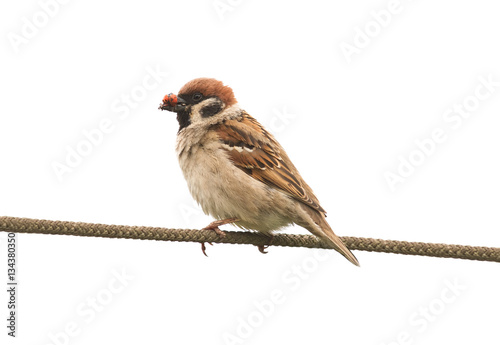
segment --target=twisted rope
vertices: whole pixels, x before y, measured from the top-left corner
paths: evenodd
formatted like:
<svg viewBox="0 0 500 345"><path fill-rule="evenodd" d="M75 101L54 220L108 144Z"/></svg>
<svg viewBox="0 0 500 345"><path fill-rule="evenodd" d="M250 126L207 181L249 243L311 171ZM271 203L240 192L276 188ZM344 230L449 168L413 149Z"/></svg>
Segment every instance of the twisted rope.
<svg viewBox="0 0 500 345"><path fill-rule="evenodd" d="M76 222L43 220L11 217L0 217L0 231L7 232L81 236L90 237L119 238L184 242L210 242L215 243L265 245L269 244L269 237L254 232L224 231L227 236L221 237L212 230L174 229L155 227L111 225ZM500 262L500 248L430 243L387 240L353 237L340 237L349 249L376 252L461 259ZM275 234L272 241L273 246L299 247L331 249L328 245L315 236L309 235Z"/></svg>

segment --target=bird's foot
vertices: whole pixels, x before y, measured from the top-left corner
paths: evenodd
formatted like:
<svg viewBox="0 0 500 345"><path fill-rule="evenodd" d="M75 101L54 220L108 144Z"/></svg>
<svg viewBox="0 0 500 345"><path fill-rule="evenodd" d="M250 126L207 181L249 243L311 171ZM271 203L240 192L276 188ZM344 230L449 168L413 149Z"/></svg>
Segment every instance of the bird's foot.
<svg viewBox="0 0 500 345"><path fill-rule="evenodd" d="M269 237L269 242L267 244L263 245L261 245L257 246L259 251L263 254L267 254L268 252L266 250L272 243L274 239L274 234L270 233L269 234L265 234L265 236Z"/></svg>
<svg viewBox="0 0 500 345"><path fill-rule="evenodd" d="M234 217L235 218L229 218L221 220L211 222L209 225L201 229L202 230L212 230L222 238L226 236L226 234L221 230L220 230L219 226L239 221L239 219ZM202 247L202 251L204 255L208 257L206 253L206 249L205 242L201 242ZM208 242L211 246L213 244L209 242Z"/></svg>
<svg viewBox="0 0 500 345"><path fill-rule="evenodd" d="M203 254L207 257L209 256L206 253L206 249L205 242L203 242L201 243L201 247ZM207 242L211 245L214 245L210 242Z"/></svg>

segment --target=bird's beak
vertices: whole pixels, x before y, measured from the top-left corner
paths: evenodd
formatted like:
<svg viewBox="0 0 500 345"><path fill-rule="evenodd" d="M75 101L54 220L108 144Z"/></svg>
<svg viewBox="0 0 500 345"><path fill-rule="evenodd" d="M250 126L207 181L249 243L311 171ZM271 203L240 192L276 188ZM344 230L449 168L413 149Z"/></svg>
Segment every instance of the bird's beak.
<svg viewBox="0 0 500 345"><path fill-rule="evenodd" d="M184 110L186 106L186 101L180 97L174 94L171 93L166 95L163 99L163 100L158 109L163 110L165 110L173 112L178 112Z"/></svg>

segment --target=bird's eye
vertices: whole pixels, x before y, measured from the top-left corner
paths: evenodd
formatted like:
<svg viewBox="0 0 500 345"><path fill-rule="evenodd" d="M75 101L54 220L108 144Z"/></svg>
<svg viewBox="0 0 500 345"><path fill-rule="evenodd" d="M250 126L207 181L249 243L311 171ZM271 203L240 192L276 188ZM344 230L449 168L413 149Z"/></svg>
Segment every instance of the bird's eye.
<svg viewBox="0 0 500 345"><path fill-rule="evenodd" d="M200 101L203 97L203 95L201 93L197 92L193 94L192 99L192 100L198 102L196 101Z"/></svg>

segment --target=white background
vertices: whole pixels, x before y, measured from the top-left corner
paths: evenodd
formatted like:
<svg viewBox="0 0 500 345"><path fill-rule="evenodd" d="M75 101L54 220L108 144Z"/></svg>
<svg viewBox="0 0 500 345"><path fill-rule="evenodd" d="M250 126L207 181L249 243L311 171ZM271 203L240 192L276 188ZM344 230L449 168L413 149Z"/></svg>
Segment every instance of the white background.
<svg viewBox="0 0 500 345"><path fill-rule="evenodd" d="M480 77L500 82L499 10L492 1L406 1L392 6L389 1L221 1L231 8L218 13L212 1L73 1L43 10L48 0L1 3L2 43L0 122L0 215L115 224L200 228L212 221L192 201L173 152L178 125L173 114L156 110L163 96L196 77L215 77L232 87L241 105L274 133L319 198L337 235L500 247L499 85L461 123L444 121L444 112L467 99L473 104ZM6 321L1 322L1 344L302 344L393 344L492 343L498 340L500 274L496 263L356 252L362 268L356 268L335 252L271 247L265 256L252 246L208 245L208 258L202 255L199 244L105 239L23 234L18 236L18 338L7 337ZM397 172L400 157L407 160L418 147L414 141L428 140L437 127L447 136L392 191L383 174ZM53 169L55 163L66 164L68 150L84 144L84 131L93 131L107 117L114 128L74 167L59 179ZM6 235L1 233L0 280L6 285ZM370 35L348 61L341 46L361 44L367 29ZM122 94L139 100L119 113ZM4 291L0 305L0 320L7 319L7 296ZM142 85L150 70L159 70L163 76L149 80L148 91ZM374 17L396 7L382 27ZM88 300L96 297L99 311L92 315ZM130 277L122 285L113 276L122 272ZM297 226L286 231L308 233ZM25 27L36 21L35 32Z"/></svg>

